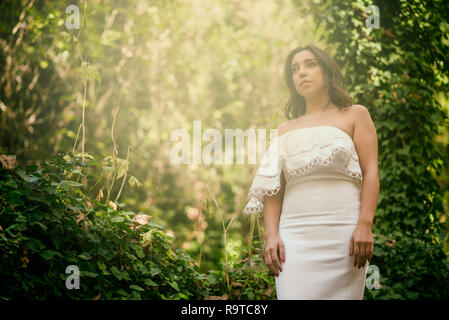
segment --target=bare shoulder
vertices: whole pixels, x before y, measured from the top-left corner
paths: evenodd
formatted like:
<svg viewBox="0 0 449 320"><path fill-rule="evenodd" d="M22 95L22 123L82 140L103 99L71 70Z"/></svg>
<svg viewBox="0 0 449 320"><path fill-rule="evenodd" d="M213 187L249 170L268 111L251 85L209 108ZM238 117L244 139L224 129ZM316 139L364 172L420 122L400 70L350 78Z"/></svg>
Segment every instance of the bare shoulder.
<svg viewBox="0 0 449 320"><path fill-rule="evenodd" d="M350 107L351 117L354 125L354 129L371 130L376 133L376 129L369 111L365 106L358 104Z"/></svg>
<svg viewBox="0 0 449 320"><path fill-rule="evenodd" d="M362 123L367 121L369 122L371 121L371 117L368 108L363 105L359 104L354 104L356 105L352 105L349 109L350 111L350 116L353 123L355 125L362 122Z"/></svg>
<svg viewBox="0 0 449 320"><path fill-rule="evenodd" d="M350 107L351 112L369 112L367 108L363 105L359 104L355 104Z"/></svg>
<svg viewBox="0 0 449 320"><path fill-rule="evenodd" d="M292 120L286 120L277 127L278 132L278 136L279 136L283 135L287 130L288 132L288 129L290 125Z"/></svg>
<svg viewBox="0 0 449 320"><path fill-rule="evenodd" d="M354 118L365 117L370 115L369 112L368 107L367 109L364 105L358 104L354 105L352 105L349 109L351 114Z"/></svg>

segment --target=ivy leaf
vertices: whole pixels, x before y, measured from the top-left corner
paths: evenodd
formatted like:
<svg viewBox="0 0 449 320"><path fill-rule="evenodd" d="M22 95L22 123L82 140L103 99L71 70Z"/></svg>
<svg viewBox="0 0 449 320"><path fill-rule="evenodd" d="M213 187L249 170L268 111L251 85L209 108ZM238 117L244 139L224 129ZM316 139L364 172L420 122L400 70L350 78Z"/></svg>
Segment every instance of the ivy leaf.
<svg viewBox="0 0 449 320"><path fill-rule="evenodd" d="M22 179L30 183L33 183L39 180L39 178L31 175L27 175L23 170L19 169L17 169L16 172Z"/></svg>
<svg viewBox="0 0 449 320"><path fill-rule="evenodd" d="M60 184L68 185L66 186L79 187L84 185L75 181L69 180L64 180L60 182L62 183Z"/></svg>
<svg viewBox="0 0 449 320"><path fill-rule="evenodd" d="M101 261L97 261L97 264L100 269L101 270L103 271L107 269L106 265Z"/></svg>
<svg viewBox="0 0 449 320"><path fill-rule="evenodd" d="M55 251L51 250L45 250L44 252L40 253L40 256L44 258L46 260L51 260L56 253Z"/></svg>
<svg viewBox="0 0 449 320"><path fill-rule="evenodd" d="M126 280L130 281L131 280L127 272L125 271L120 271L116 266L112 266L110 269L115 277L120 280Z"/></svg>
<svg viewBox="0 0 449 320"><path fill-rule="evenodd" d="M27 243L26 247L32 251L37 252L38 252L46 247L45 246L40 240L32 238L31 240L30 238L30 242Z"/></svg>
<svg viewBox="0 0 449 320"><path fill-rule="evenodd" d="M92 258L90 254L91 253L85 252L82 253L77 256L85 260L90 260Z"/></svg>
<svg viewBox="0 0 449 320"><path fill-rule="evenodd" d="M159 285L152 280L150 279L145 279L144 283L146 284L144 285L151 286L157 286Z"/></svg>
<svg viewBox="0 0 449 320"><path fill-rule="evenodd" d="M153 267L151 268L150 269L151 275L154 276L162 272L161 271L159 268Z"/></svg>
<svg viewBox="0 0 449 320"><path fill-rule="evenodd" d="M98 276L98 274L94 272L81 271L80 273L80 277L81 276L93 277L94 278Z"/></svg>
<svg viewBox="0 0 449 320"><path fill-rule="evenodd" d="M178 285L175 281L168 281L168 282L170 285L171 286L178 291L180 291Z"/></svg>
<svg viewBox="0 0 449 320"><path fill-rule="evenodd" d="M189 300L189 297L183 293L179 292L181 293L178 293L178 296L183 299L188 300Z"/></svg>
<svg viewBox="0 0 449 320"><path fill-rule="evenodd" d="M144 289L139 286L135 285L130 285L130 287L129 285L130 289L138 291L145 291Z"/></svg>

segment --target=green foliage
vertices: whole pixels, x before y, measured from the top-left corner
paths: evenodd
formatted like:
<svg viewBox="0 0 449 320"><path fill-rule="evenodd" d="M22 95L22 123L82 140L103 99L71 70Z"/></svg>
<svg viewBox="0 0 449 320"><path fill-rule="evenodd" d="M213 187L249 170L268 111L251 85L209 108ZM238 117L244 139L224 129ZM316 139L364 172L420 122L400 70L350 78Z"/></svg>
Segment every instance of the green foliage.
<svg viewBox="0 0 449 320"><path fill-rule="evenodd" d="M380 29L368 29L365 24L368 14L365 9L373 3L369 1L316 0L309 2L304 14L312 14L323 31L322 38L328 41L329 50L343 71L356 104L362 104L368 108L376 126L379 144L379 178L381 183L378 205L372 230L379 235L375 243L372 264L379 266L383 285L382 290L368 290L367 297L374 299L396 299L447 298L449 281L447 258L440 241L448 234L441 223L448 218L442 204L442 191L436 180L448 159L438 152L434 139L440 130L448 128L448 117L436 97L436 92L448 92L449 56L443 52L449 52L448 31L446 21L449 11L446 1L379 1L374 4L380 8ZM390 248L386 239L396 238L396 245Z"/></svg>
<svg viewBox="0 0 449 320"><path fill-rule="evenodd" d="M370 264L379 267L380 279L380 288L365 289L365 299L370 300L387 300L391 299L412 300L419 300L428 299L437 300L449 298L449 263L445 254L442 249L440 244L433 243L431 237L423 239L414 238L410 233L394 232L390 234L380 234L375 236L374 256Z"/></svg>
<svg viewBox="0 0 449 320"><path fill-rule="evenodd" d="M226 277L223 271L225 266L222 263L222 269L210 271L208 277L212 284L217 284L214 286L210 286L210 296L223 296L224 293L227 299L234 300L276 300L275 281L273 274L269 271L264 262L262 243L258 240L253 242L252 249L252 253L250 258L248 248L243 246L238 248L239 257L245 257L237 261L231 261L228 270L228 275L230 280L228 285L226 281Z"/></svg>
<svg viewBox="0 0 449 320"><path fill-rule="evenodd" d="M138 225L133 219L135 213L117 209L86 197L80 189L81 184L76 181L83 173L93 159L86 162L70 154L58 154L39 168L35 164L24 170L19 167L12 171L0 167L0 252L0 269L3 276L0 281L0 299L91 299L95 297L105 299L200 299L208 295L205 276L199 273L190 256L180 249L173 250L170 236L165 233L160 225L151 221L147 224ZM64 272L69 265L76 265L80 271L80 290L65 288L65 281L69 275Z"/></svg>
<svg viewBox="0 0 449 320"><path fill-rule="evenodd" d="M38 163L61 150L70 150L81 131L80 122L83 118L83 146L93 154L104 154L114 149L114 156L102 160L87 157L87 164L72 155L57 157L39 168L35 165L12 172L0 168L0 234L1 270L0 297L37 299L56 298L90 299L99 295L103 299L196 299L213 295L239 299L275 299L274 277L267 272L259 242L252 243L251 264L248 250L242 245L238 257L222 263L226 251L217 208L202 208L203 202L212 203L205 186L213 190L225 220L238 215L246 201L250 171L242 166L200 166L193 170L169 165L170 133L174 128L191 128L192 120L202 120L203 128L222 128L273 127L282 120L278 116L285 97L281 70L286 52L295 46L315 42L316 31L342 69L355 102L368 108L376 125L379 141L379 174L381 189L373 230L377 234L372 264L380 267L382 289L365 290L367 299L410 299L447 297L448 278L446 256L442 253L441 240L449 247L449 220L442 204L440 181L447 160L447 142L439 147L434 138L442 131L447 133L448 120L435 95L448 92L448 7L445 1L380 1L380 30L365 27L366 9L373 2L332 0L299 1L276 3L241 1L196 2L190 3L106 0L99 2L79 2L82 30L68 30L64 26L67 15L59 2L31 2L15 0L0 3L0 153L16 154L22 163ZM65 268L73 263L81 269L81 290L65 289ZM170 238L160 225L153 221L138 228L132 218L142 211L167 224L175 238ZM228 241L240 239L247 229L247 221L238 218L227 232ZM121 107L113 140L109 128L115 106ZM189 255L197 257L208 276L200 274ZM187 215L200 206L197 223ZM112 194L126 202L130 210L125 212L123 203L115 203ZM133 150L135 158L122 157L127 147ZM309 17L316 17L317 31L312 29ZM127 178L132 190L123 189ZM174 247L187 246L186 253Z"/></svg>

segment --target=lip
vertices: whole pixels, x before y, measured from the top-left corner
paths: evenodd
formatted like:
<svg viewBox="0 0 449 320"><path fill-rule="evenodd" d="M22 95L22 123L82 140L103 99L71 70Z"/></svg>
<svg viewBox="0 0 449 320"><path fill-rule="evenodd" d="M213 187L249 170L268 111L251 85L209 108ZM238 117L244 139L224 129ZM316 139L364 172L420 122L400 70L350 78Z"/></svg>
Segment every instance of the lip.
<svg viewBox="0 0 449 320"><path fill-rule="evenodd" d="M313 83L311 81L305 80L306 81L302 81L300 84L300 86L301 88L304 84L309 83Z"/></svg>

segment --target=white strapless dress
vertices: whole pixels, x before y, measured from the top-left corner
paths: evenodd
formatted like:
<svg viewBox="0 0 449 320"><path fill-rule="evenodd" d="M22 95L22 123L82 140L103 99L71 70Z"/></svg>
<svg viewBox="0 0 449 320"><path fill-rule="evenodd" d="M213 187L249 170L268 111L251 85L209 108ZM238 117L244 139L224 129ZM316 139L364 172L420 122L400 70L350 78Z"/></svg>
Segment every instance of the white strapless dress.
<svg viewBox="0 0 449 320"><path fill-rule="evenodd" d="M352 139L346 132L336 127L326 125L294 129L273 139L261 162L249 191L250 200L243 211L248 214L257 214L263 212L264 196L278 193L280 189L281 174L284 173L286 183L279 223L279 234L285 245L285 262L281 262L283 271L275 278L277 299L281 300L326 299L346 299L363 300L368 262L360 269L354 266L354 256L350 256L350 240L359 218L362 175L357 153Z"/></svg>

